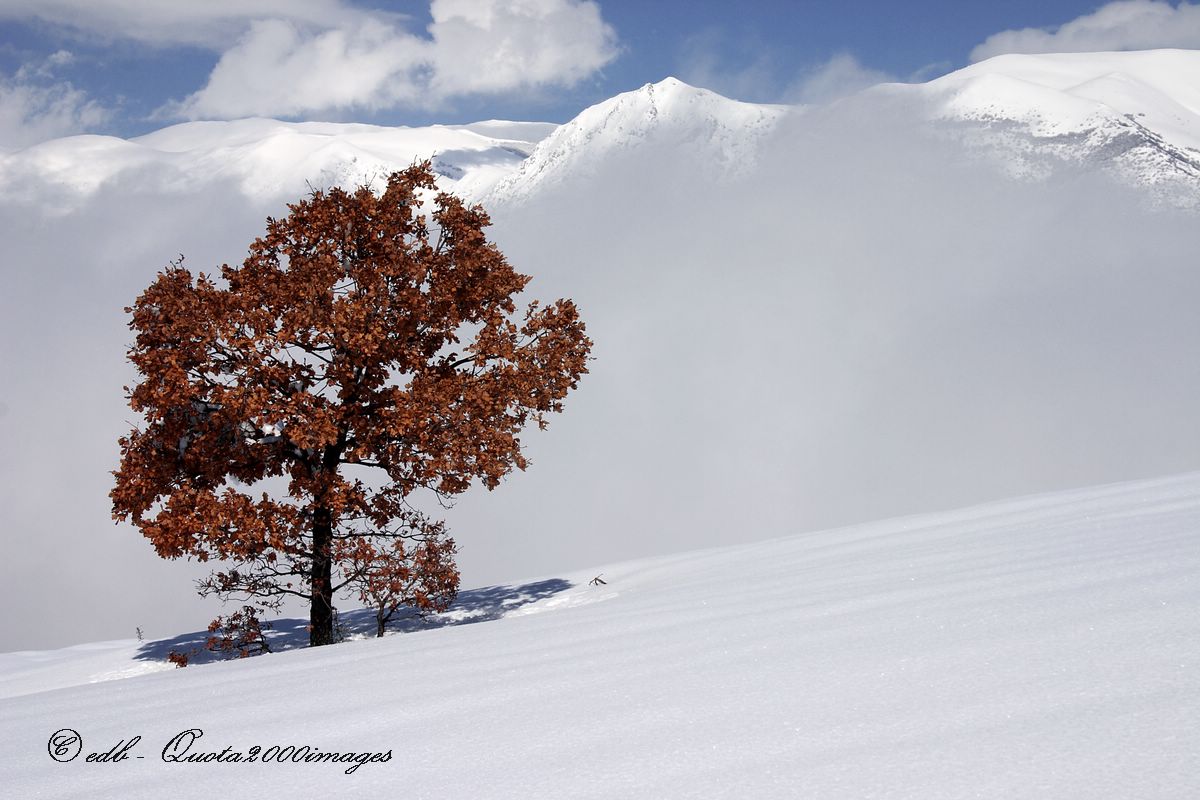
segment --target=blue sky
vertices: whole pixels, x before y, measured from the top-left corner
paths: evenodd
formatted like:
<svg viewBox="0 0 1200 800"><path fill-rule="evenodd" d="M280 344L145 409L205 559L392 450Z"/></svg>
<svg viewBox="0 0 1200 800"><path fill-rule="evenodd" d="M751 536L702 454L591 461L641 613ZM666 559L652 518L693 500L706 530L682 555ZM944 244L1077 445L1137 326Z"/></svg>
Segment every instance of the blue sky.
<svg viewBox="0 0 1200 800"><path fill-rule="evenodd" d="M497 118L565 121L592 103L669 75L745 100L807 102L825 100L879 80L924 80L1000 52L1200 47L1200 5L1164 0L1119 0L1105 4L1060 0L860 2L730 2L726 0L598 0L283 0L180 2L176 0L0 0L0 146L17 147L80 131L135 135L178 121L263 116L415 125Z"/></svg>

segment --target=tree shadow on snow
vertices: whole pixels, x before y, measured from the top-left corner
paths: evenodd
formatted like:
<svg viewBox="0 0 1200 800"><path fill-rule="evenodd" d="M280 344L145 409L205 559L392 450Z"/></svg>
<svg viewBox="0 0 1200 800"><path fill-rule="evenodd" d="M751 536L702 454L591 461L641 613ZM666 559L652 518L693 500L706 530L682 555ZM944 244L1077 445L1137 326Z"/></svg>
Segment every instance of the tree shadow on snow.
<svg viewBox="0 0 1200 800"><path fill-rule="evenodd" d="M387 634L406 633L497 620L516 609L566 591L574 586L569 580L554 578L517 585L498 585L460 592L455 602L447 611L440 614L422 614L415 609L401 606L387 623ZM211 652L205 648L210 632L202 630L169 638L144 642L134 657L142 661L165 661L172 652L186 654L190 665L231 659L229 653ZM300 618L281 618L270 621L273 628L265 633L272 652L306 648L308 644L308 620ZM336 620L344 640L373 637L376 633L376 617L373 609L361 608L340 612Z"/></svg>

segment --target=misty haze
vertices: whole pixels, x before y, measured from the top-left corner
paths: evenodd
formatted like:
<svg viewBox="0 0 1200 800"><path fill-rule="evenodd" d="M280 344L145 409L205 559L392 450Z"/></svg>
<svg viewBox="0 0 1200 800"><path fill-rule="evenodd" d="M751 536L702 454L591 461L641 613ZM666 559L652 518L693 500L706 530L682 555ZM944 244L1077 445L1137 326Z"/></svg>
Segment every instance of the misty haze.
<svg viewBox="0 0 1200 800"><path fill-rule="evenodd" d="M493 236L517 268L535 277L527 296L576 298L597 344L590 374L548 434L527 435L533 468L513 475L497 492L472 491L445 516L461 547L465 585L480 585L698 547L738 543L1035 492L1175 473L1200 467L1200 372L1193 352L1200 339L1200 279L1189 258L1200 242L1187 194L1165 196L1111 174L1044 155L1036 177L1013 177L979 142L988 130L968 122L929 123L928 100L875 91L826 107L770 109L769 125L735 161L721 162L694 105L722 101L676 81L649 88L668 112L640 140L604 152L602 165L583 160L559 179L516 199L492 198ZM225 180L182 184L172 163L153 163L120 172L91 193L25 175L1 218L14 272L4 316L11 376L3 393L10 453L2 474L10 525L27 532L30 547L5 563L7 592L38 599L21 646L65 644L85 636L119 636L138 624L153 630L197 624L204 612L184 576L203 572L180 563L161 563L133 531L107 522L115 444L129 417L121 387L131 381L123 307L178 253L194 271L240 260L265 219L305 189L295 181L270 198ZM113 581L124 586L106 619L82 619L72 612ZM46 570L64 546L88 555ZM71 502L54 500L69 485Z"/></svg>

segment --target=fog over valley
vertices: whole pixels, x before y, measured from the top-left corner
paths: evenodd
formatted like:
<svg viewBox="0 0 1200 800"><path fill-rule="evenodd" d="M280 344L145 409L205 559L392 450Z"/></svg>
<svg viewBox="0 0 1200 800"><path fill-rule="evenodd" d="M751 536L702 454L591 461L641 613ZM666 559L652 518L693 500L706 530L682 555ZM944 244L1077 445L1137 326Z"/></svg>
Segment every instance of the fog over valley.
<svg viewBox="0 0 1200 800"><path fill-rule="evenodd" d="M937 119L940 100L911 92L870 91L827 106L747 108L675 82L626 101L654 104L658 121L633 130L608 113L573 138L571 159L553 158L551 127L494 126L456 132L457 156L431 138L383 152L364 125L323 131L324 150L264 122L262 137L222 142L219 128L205 145L243 166L206 172L181 149L106 167L94 136L60 141L3 156L0 225L8 265L0 328L8 344L0 400L0 503L23 548L2 563L5 598L29 609L9 626L9 649L46 647L203 627L216 605L196 598L186 577L207 573L203 566L161 562L132 527L110 523L109 491L120 437L134 420L121 387L132 382L124 307L178 254L194 272L241 260L266 219L314 186L353 181L442 152L446 187L488 199L495 241L519 270L535 277L525 295L578 302L595 345L590 372L546 432L525 435L532 466L491 492L472 490L444 515L460 547L464 587L550 575L591 565L778 536L1019 495L1200 469L1200 359L1199 229L1193 205L1200 188L1187 177L1139 182L1090 151L1076 157L1025 146L1014 174L994 123ZM754 124L753 144L731 152L721 127ZM504 181L532 162L540 180L504 196ZM282 142L303 154L314 174L267 155ZM75 169L99 171L100 179L71 183ZM51 144L61 169L43 170Z"/></svg>

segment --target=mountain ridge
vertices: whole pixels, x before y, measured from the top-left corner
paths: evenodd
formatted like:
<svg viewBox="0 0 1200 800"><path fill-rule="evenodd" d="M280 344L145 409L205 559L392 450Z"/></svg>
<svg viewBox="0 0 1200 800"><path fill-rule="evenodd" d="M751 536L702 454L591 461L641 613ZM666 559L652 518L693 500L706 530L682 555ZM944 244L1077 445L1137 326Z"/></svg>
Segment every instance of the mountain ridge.
<svg viewBox="0 0 1200 800"><path fill-rule="evenodd" d="M726 98L712 91L689 85L672 76L593 105L540 141L531 154L512 174L496 183L484 197L485 202L520 201L546 187L564 183L573 172L586 177L603 168L603 160L610 155L636 146L639 142L652 140L696 155L699 166L716 179L745 172L753 163L757 142L771 132L780 119L791 110L787 106L749 103Z"/></svg>
<svg viewBox="0 0 1200 800"><path fill-rule="evenodd" d="M1092 166L1113 173L1126 182L1169 191L1184 205L1196 205L1200 184L1200 51L1170 49L1132 52L1000 55L917 86L885 87L885 91L914 93L933 105L932 118L978 126L971 141L1001 161L1008 173L1040 178L1061 164Z"/></svg>
<svg viewBox="0 0 1200 800"><path fill-rule="evenodd" d="M52 140L0 156L0 186L39 180L85 196L122 175L138 173L176 190L220 178L234 181L246 195L263 198L293 194L302 187L361 182L424 158L432 158L443 188L488 205L523 201L543 190L596 174L622 155L652 144L678 151L715 182L746 173L754 167L759 149L786 116L803 117L803 107L741 102L669 77L592 105L565 124L499 121L407 128L350 123L292 122L264 119L181 123L133 139L87 135ZM1133 52L998 56L922 84L884 84L866 92L922 105L931 125L967 126L969 143L1014 176L1038 178L1068 164L1109 171L1136 185L1171 188L1195 202L1200 187L1200 51L1160 50Z"/></svg>

